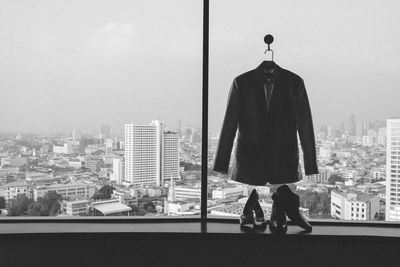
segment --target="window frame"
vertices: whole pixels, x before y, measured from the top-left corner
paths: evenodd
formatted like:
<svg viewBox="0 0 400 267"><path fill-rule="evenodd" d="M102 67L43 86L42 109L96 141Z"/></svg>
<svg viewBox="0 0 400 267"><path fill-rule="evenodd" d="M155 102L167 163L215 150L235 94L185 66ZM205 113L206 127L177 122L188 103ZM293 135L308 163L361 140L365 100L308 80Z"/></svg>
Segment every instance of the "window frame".
<svg viewBox="0 0 400 267"><path fill-rule="evenodd" d="M31 217L27 216L11 217L4 217L0 218L0 224L17 223L41 223L45 224L49 223L53 224L64 223L110 223L114 224L125 223L183 223L200 223L202 233L207 231L207 223L217 222L230 223L237 223L238 219L220 216L211 215L207 216L207 207L208 157L208 101L209 61L209 0L203 0L203 30L202 73L202 129L201 182L201 211L200 216L181 216L177 217L163 216L158 217L130 216L95 216L57 217ZM400 223L391 221L363 221L326 219L322 220L318 219L308 219L314 226L351 226L372 227L395 228L400 228ZM288 224L293 224L289 220Z"/></svg>

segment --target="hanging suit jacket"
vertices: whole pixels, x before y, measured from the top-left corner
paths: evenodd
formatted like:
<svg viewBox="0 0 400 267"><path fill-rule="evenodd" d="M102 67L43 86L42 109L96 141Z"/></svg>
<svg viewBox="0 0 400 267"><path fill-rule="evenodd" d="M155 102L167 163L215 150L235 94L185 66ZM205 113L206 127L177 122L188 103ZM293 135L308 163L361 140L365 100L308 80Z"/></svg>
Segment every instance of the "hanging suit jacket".
<svg viewBox="0 0 400 267"><path fill-rule="evenodd" d="M317 174L318 170L316 158L315 140L311 112L303 79L294 73L280 67L276 65L274 86L268 110L264 89L264 76L261 63L257 68L240 75L233 80L228 97L227 106L217 149L213 170L222 173L228 173L230 159L235 137L237 132L235 155L233 161L231 178L240 182L253 185L264 185L268 182L272 184L291 183L296 182L302 179L302 174L299 162L299 154L297 132L298 132L304 158L305 175Z"/></svg>

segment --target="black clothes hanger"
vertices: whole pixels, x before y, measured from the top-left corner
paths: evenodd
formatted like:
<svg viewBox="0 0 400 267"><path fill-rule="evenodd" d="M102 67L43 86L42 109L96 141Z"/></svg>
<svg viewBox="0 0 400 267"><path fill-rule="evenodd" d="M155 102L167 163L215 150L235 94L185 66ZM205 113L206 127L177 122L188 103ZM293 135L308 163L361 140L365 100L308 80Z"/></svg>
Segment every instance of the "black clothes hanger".
<svg viewBox="0 0 400 267"><path fill-rule="evenodd" d="M264 41L268 46L264 53L265 55L269 50L271 53L271 60L264 60L262 63L262 70L265 75L266 75L267 80L270 80L275 72L276 68L276 64L273 59L274 55L274 53L272 49L270 49L270 45L273 41L274 39L272 35L269 34L264 37Z"/></svg>
<svg viewBox="0 0 400 267"><path fill-rule="evenodd" d="M261 64L261 69L266 82L269 84L270 83L274 83L276 75L277 66L274 60L274 52L270 47L271 43L274 41L274 37L272 35L268 34L264 36L264 41L268 46L267 50L265 50L264 54L266 54L269 50L271 53L271 60L264 60Z"/></svg>

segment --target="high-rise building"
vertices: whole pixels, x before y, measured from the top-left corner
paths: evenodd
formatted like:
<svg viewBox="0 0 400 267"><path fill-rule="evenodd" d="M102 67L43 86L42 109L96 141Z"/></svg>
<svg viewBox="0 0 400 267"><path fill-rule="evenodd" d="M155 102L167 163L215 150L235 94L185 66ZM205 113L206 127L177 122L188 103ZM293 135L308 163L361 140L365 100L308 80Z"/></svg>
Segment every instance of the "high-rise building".
<svg viewBox="0 0 400 267"><path fill-rule="evenodd" d="M113 172L111 176L111 181L115 181L117 184L121 184L123 180L123 158L121 157L116 157L114 158L113 159Z"/></svg>
<svg viewBox="0 0 400 267"><path fill-rule="evenodd" d="M377 139L378 145L381 145L386 146L387 140L386 141L387 137L387 131L386 127L381 127L380 129L379 127L378 134L378 141Z"/></svg>
<svg viewBox="0 0 400 267"><path fill-rule="evenodd" d="M74 129L72 133L72 139L75 140L79 140L81 138L81 134L79 130L75 129Z"/></svg>
<svg viewBox="0 0 400 267"><path fill-rule="evenodd" d="M106 155L108 155L112 153L113 151L113 147L114 143L113 139L112 139L109 138L105 140L105 146L106 152L105 150Z"/></svg>
<svg viewBox="0 0 400 267"><path fill-rule="evenodd" d="M179 179L179 141L178 143L179 138L178 133L169 131L163 132L162 159L162 178L161 185L164 185L165 180Z"/></svg>
<svg viewBox="0 0 400 267"><path fill-rule="evenodd" d="M102 139L106 139L111 137L111 129L109 125L101 125L100 130L100 138Z"/></svg>
<svg viewBox="0 0 400 267"><path fill-rule="evenodd" d="M340 133L341 135L345 133L345 124L343 121L340 125Z"/></svg>
<svg viewBox="0 0 400 267"><path fill-rule="evenodd" d="M163 121L159 120L153 120L150 124L146 125L130 124L125 124L125 181L130 183L136 187L150 185L154 185L158 186L163 185L164 179L179 178L178 137L177 133L169 132L164 132L165 127Z"/></svg>
<svg viewBox="0 0 400 267"><path fill-rule="evenodd" d="M186 139L190 139L190 137L192 133L192 129L188 127L188 128L185 129L184 135Z"/></svg>
<svg viewBox="0 0 400 267"><path fill-rule="evenodd" d="M333 126L328 125L327 128L327 137L329 138L333 136L332 127Z"/></svg>
<svg viewBox="0 0 400 267"><path fill-rule="evenodd" d="M161 171L160 160L159 160L161 151L158 140L159 138L158 131L159 124L152 123L148 125L139 125L131 123L133 124L125 124L125 180L135 186L154 185L160 185L160 175Z"/></svg>
<svg viewBox="0 0 400 267"><path fill-rule="evenodd" d="M179 137L181 137L181 132L182 124L181 120L176 121L178 122L177 132L178 132Z"/></svg>
<svg viewBox="0 0 400 267"><path fill-rule="evenodd" d="M348 131L350 136L356 136L356 124L355 115L353 114L349 116L349 129Z"/></svg>
<svg viewBox="0 0 400 267"><path fill-rule="evenodd" d="M400 118L392 118L387 120L387 138L386 161L386 210L385 214L387 221L400 221L400 191L397 191L400 186Z"/></svg>

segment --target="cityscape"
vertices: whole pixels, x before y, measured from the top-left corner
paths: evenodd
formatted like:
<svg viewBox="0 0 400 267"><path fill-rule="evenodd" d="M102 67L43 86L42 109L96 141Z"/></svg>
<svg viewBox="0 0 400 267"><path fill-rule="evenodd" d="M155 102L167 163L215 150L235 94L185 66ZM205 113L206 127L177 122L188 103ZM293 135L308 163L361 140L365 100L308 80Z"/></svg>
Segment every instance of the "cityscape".
<svg viewBox="0 0 400 267"><path fill-rule="evenodd" d="M178 122L176 129L170 130L163 120L157 119L145 124L126 123L122 133L113 131L109 125L101 125L98 132L81 131L76 129L66 134L2 134L0 138L0 202L1 216L183 216L200 214L201 179L201 127ZM317 175L305 176L302 156L300 152L300 162L303 172L303 179L296 184L296 192L300 197L302 213L310 219L400 221L400 200L397 186L400 175L400 119L388 119L384 121L357 122L355 115L350 115L348 121L341 124L338 130L326 124L315 129L319 171ZM207 209L209 216L236 218L240 216L250 190L248 185L231 180L228 174L217 173L212 170L219 134L209 133ZM269 185L257 187L266 219L270 216L272 206Z"/></svg>

